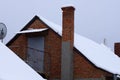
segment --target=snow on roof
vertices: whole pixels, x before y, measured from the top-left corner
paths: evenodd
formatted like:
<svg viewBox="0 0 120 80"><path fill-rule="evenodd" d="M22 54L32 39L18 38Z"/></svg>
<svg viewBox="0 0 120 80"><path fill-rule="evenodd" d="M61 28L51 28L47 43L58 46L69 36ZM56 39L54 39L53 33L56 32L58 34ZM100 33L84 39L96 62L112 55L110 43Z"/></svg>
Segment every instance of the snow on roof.
<svg viewBox="0 0 120 80"><path fill-rule="evenodd" d="M120 67L120 58L112 52L109 48L102 44L99 44L91 40L80 35L76 33L74 35L74 47L80 51L83 55L97 67L107 71L114 74L119 74L120 76L120 69L119 71ZM49 21L43 17L38 14L39 18L44 22L52 29L61 36L62 36L62 28L61 26ZM21 32L17 32L20 33L29 32L29 31L23 31ZM31 30L30 33L31 32L32 32ZM33 31L34 32L34 29Z"/></svg>
<svg viewBox="0 0 120 80"><path fill-rule="evenodd" d="M75 33L74 36L75 37L74 40L74 47L80 51L84 56L96 66L102 69L114 74L119 74L120 76L120 69L119 71L120 67L120 58L112 52L109 48L102 44L99 44L91 40L80 35ZM62 36L62 27L56 24L51 22L44 18L40 16L40 19L44 22L51 28L60 35Z"/></svg>
<svg viewBox="0 0 120 80"><path fill-rule="evenodd" d="M38 17L44 22L52 29L57 33L62 36L62 27L61 26L49 21L50 20L48 20L41 16Z"/></svg>
<svg viewBox="0 0 120 80"><path fill-rule="evenodd" d="M44 79L38 74L30 67L24 62L14 53L8 48L3 44L0 42L0 51L1 49L0 54L0 80L46 80Z"/></svg>
<svg viewBox="0 0 120 80"><path fill-rule="evenodd" d="M120 69L120 58L116 55L107 47L103 44L99 44L94 42L94 41L91 40L81 36L77 34L75 34L75 42L74 44L77 49L89 60L96 66L111 73L116 74L120 74L119 67Z"/></svg>
<svg viewBox="0 0 120 80"><path fill-rule="evenodd" d="M47 30L49 28L45 28L41 29L32 29L24 30L16 33L19 33L17 34L26 33L30 33L37 32L41 32Z"/></svg>

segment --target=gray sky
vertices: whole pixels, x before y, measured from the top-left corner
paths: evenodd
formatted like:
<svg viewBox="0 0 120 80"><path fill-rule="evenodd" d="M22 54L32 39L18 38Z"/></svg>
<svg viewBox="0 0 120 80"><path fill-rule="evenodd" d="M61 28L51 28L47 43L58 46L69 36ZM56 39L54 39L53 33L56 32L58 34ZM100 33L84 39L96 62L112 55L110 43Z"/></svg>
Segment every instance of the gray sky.
<svg viewBox="0 0 120 80"><path fill-rule="evenodd" d="M68 4L73 4L76 9L75 14L75 32L79 33L81 35L89 38L98 43L103 43L104 38L106 38L106 44L113 49L114 43L115 42L120 42L120 20L120 0L1 0L0 5L0 22L1 22L5 23L8 29L8 33L4 41L4 43L8 41L11 37L30 21L34 16L38 14L53 22L61 25L62 21L61 22L62 15L61 6Z"/></svg>

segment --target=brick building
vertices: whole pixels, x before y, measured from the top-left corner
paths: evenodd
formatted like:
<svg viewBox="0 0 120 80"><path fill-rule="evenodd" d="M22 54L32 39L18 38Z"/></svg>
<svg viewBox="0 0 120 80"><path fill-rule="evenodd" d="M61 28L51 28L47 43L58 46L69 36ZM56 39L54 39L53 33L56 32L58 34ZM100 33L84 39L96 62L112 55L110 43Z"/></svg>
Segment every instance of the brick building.
<svg viewBox="0 0 120 80"><path fill-rule="evenodd" d="M62 27L51 22L50 22L42 17L35 16L28 24L23 27L23 29L14 36L7 44L8 47L12 50L21 58L32 67L41 75L42 75L49 80L77 80L86 79L84 80L93 79L98 80L107 79L111 79L110 77L114 76L113 75L113 73L111 71L107 70L102 67L96 66L96 60L92 61L92 58L90 58L85 54L83 54L92 51L94 52L95 51L100 48L95 47L95 46L89 45L89 41L91 44L95 44L97 46L100 46L88 39L80 36L78 34L74 34L74 12L75 8L71 6L67 6L69 7L64 7L62 8L63 14L63 21ZM91 52L91 55L94 56L96 56L95 55ZM79 45L80 43L82 47L78 47ZM80 40L80 42L77 41ZM97 52L99 52L101 54L98 50Z"/></svg>

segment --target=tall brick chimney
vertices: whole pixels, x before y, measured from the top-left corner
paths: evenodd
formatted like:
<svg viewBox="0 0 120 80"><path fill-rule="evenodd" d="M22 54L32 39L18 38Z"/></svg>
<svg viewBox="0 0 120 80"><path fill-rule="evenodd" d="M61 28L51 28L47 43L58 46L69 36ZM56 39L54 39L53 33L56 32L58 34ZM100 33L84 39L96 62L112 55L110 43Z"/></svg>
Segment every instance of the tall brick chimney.
<svg viewBox="0 0 120 80"><path fill-rule="evenodd" d="M74 12L75 8L73 6L69 6L67 7L62 7L62 12L63 10L62 14L63 12L62 18L63 16L62 20L63 18L62 23L62 29L63 27L62 34L62 48L61 63L61 80L73 80L73 52L74 38Z"/></svg>
<svg viewBox="0 0 120 80"><path fill-rule="evenodd" d="M115 43L114 46L114 50L115 54L119 56L120 58L120 43Z"/></svg>

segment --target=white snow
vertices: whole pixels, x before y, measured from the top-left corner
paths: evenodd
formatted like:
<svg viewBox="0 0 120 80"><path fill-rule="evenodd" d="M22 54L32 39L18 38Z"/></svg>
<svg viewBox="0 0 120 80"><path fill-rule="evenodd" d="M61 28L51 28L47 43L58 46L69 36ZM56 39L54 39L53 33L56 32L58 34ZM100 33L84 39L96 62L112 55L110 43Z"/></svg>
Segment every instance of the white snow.
<svg viewBox="0 0 120 80"><path fill-rule="evenodd" d="M44 22L52 29L57 33L62 36L62 27L61 26L49 21L50 20L48 20L41 16L38 17Z"/></svg>
<svg viewBox="0 0 120 80"><path fill-rule="evenodd" d="M2 43L0 41L0 80L46 80L44 79L38 74L30 67L23 61L14 53Z"/></svg>
<svg viewBox="0 0 120 80"><path fill-rule="evenodd" d="M74 40L74 47L77 49L90 61L97 67L107 71L114 74L119 74L120 76L120 69L119 71L120 67L120 58L112 52L109 48L102 44L99 44L91 40L80 35L75 33L74 36L75 37ZM42 22L44 22L51 28L60 35L62 36L62 27L58 25L55 25L57 24L51 22L40 16L40 19L44 21Z"/></svg>
<svg viewBox="0 0 120 80"><path fill-rule="evenodd" d="M62 7L69 7L73 6L74 7L76 5L72 4L64 4L66 5L62 5Z"/></svg>
<svg viewBox="0 0 120 80"><path fill-rule="evenodd" d="M119 67L120 63L120 58L112 52L109 48L102 44L98 44L91 40L81 36L77 34L75 34L75 42L74 44L77 49L81 52L82 52L83 55L88 59L96 66L111 73L116 74L120 74L120 69L119 71L120 65Z"/></svg>
<svg viewBox="0 0 120 80"><path fill-rule="evenodd" d="M49 28L44 28L40 29L32 29L24 30L16 33L19 33L17 34L26 33L30 33L37 32L41 32L47 30Z"/></svg>

